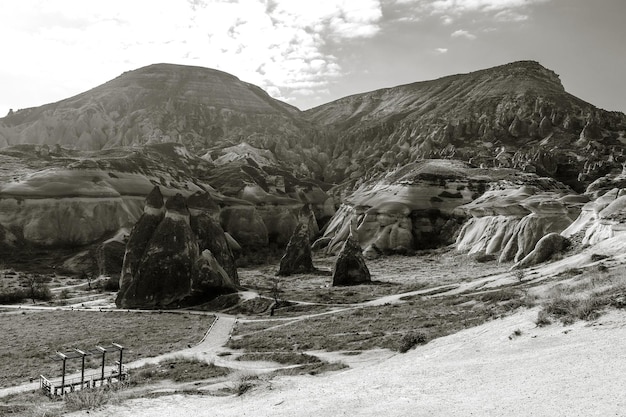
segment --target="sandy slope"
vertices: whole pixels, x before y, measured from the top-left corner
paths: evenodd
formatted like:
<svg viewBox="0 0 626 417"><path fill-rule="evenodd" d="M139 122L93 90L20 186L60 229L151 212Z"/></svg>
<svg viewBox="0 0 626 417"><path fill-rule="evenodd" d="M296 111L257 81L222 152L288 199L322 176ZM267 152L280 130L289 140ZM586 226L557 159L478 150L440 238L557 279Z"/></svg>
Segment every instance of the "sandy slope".
<svg viewBox="0 0 626 417"><path fill-rule="evenodd" d="M365 362L352 369L328 375L289 377L274 380L240 397L185 396L175 395L153 399L140 399L106 409L72 414L76 416L167 416L182 415L205 416L368 416L372 415L389 416L626 416L626 311L611 312L590 324L582 322L566 327L556 324L543 329L534 327L537 310L527 310L507 318L490 322L434 341L407 353ZM518 328L523 335L509 337Z"/></svg>

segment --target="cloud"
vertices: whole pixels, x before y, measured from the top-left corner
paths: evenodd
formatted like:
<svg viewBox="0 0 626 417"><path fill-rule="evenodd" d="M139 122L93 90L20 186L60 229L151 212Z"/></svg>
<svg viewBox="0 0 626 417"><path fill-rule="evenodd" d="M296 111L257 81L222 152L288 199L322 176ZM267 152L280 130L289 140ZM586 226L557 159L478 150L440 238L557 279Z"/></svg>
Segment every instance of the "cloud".
<svg viewBox="0 0 626 417"><path fill-rule="evenodd" d="M453 23L454 21L454 19L447 15L442 15L441 18L442 24L447 25L449 25Z"/></svg>
<svg viewBox="0 0 626 417"><path fill-rule="evenodd" d="M503 10L496 13L495 18L496 20L504 22L521 22L529 19L529 15L520 13L510 10Z"/></svg>
<svg viewBox="0 0 626 417"><path fill-rule="evenodd" d="M453 13L457 14L466 12L485 11L496 11L521 8L527 7L533 4L543 3L551 0L438 0L432 1L416 0L416 2L420 3L430 8L437 13Z"/></svg>
<svg viewBox="0 0 626 417"><path fill-rule="evenodd" d="M448 48L435 48L435 51L441 54L444 54L448 52Z"/></svg>
<svg viewBox="0 0 626 417"><path fill-rule="evenodd" d="M462 37L467 39L472 40L476 39L476 35L473 34L465 30L457 30L451 34L451 37L455 38L458 37Z"/></svg>
<svg viewBox="0 0 626 417"><path fill-rule="evenodd" d="M330 83L344 74L340 61L333 50L352 42L359 42L377 35L381 29L382 9L381 0L317 0L313 2L286 0L196 0L160 2L157 8L151 0L109 0L105 2L87 2L80 0L56 0L52 2L36 0L3 3L0 15L0 37L19 41L6 42L3 52L21 65L0 68L0 77L26 76L69 88L75 93L94 86L94 78L103 82L125 71L158 62L168 62L209 67L225 71L265 88L273 96L287 99L300 90L310 97L310 89L324 95ZM42 63L46 63L45 75L41 70Z"/></svg>
<svg viewBox="0 0 626 417"><path fill-rule="evenodd" d="M418 15L431 15L440 16L442 24L448 25L462 16L471 13L479 13L483 15L476 18L479 20L490 19L494 18L499 21L522 21L528 19L527 10L534 5L551 1L552 0L386 0L385 4L403 8L406 11Z"/></svg>

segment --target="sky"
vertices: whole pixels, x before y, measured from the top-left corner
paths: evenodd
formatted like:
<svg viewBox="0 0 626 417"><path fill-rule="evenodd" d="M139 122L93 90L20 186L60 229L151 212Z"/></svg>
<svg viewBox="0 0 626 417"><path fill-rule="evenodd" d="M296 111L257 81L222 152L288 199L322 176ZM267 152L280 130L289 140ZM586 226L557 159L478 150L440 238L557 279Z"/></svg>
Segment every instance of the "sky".
<svg viewBox="0 0 626 417"><path fill-rule="evenodd" d="M10 111L54 102L80 93L112 79L127 71L156 63L169 63L200 66L222 70L263 88L272 96L304 110L352 94L486 68L520 60L534 60L557 73L568 92L601 108L626 112L626 0L227 0L1 0L0 5L0 34L2 59L0 63L0 118Z"/></svg>

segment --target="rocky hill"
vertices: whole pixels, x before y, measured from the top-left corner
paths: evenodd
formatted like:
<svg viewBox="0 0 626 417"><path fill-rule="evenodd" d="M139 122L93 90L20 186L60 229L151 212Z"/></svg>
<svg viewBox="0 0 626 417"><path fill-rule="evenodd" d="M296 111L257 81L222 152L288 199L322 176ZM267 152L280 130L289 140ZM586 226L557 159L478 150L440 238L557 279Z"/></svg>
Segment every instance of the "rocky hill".
<svg viewBox="0 0 626 417"><path fill-rule="evenodd" d="M308 175L322 172L317 161L322 153L313 143L319 134L297 108L274 99L258 87L241 81L233 75L212 69L168 64L155 64L125 73L106 83L76 96L39 107L20 110L0 119L0 145L37 144L83 150L97 150L123 146L133 146L165 142L180 142L193 152L210 149L219 149L238 144L244 141L259 148L269 149L294 169Z"/></svg>
<svg viewBox="0 0 626 417"><path fill-rule="evenodd" d="M401 253L455 242L460 249L499 256L502 261L520 261L546 233L589 234L584 241L596 241L624 227L616 203L604 210L611 195L622 196L622 165L626 160L626 115L602 110L567 93L555 72L529 60L483 70L350 96L304 112L272 98L257 87L222 72L204 68L157 64L131 71L89 91L53 104L13 112L0 120L0 246L9 249L22 242L43 245L78 246L100 241L132 226L141 214L144 198L156 184L167 198L179 193L184 197L208 193L212 202L211 216L243 250L285 246L298 223L297 214L303 204L310 204L324 237L316 244L335 254L347 237L350 225L357 221L357 235L366 254ZM576 196L589 186L585 197Z"/></svg>
<svg viewBox="0 0 626 417"><path fill-rule="evenodd" d="M493 68L354 95L305 111L311 121L327 128L337 138L330 163L324 171L327 180L338 181L348 179L351 186L356 187L381 172L424 158L460 159L478 166L515 168L556 179L579 191L595 179L615 169L620 170L624 159L626 116L622 113L604 111L567 93L557 74L534 61L521 61Z"/></svg>

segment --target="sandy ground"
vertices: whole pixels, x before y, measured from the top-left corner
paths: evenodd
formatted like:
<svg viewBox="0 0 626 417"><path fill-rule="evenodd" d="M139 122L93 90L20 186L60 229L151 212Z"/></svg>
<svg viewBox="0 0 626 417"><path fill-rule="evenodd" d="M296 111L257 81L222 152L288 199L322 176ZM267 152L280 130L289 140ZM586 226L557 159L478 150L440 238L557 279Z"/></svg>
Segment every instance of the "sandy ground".
<svg viewBox="0 0 626 417"><path fill-rule="evenodd" d="M614 311L591 323L579 322L567 327L556 324L539 329L533 324L538 310L532 309L436 340L405 354L396 354L369 352L367 360L352 363L353 369L319 376L281 377L261 385L240 397L198 396L173 395L150 399L139 399L100 410L70 414L74 416L113 416L121 417L193 415L200 416L388 416L626 416L626 311ZM512 334L517 330L521 331L520 337Z"/></svg>

